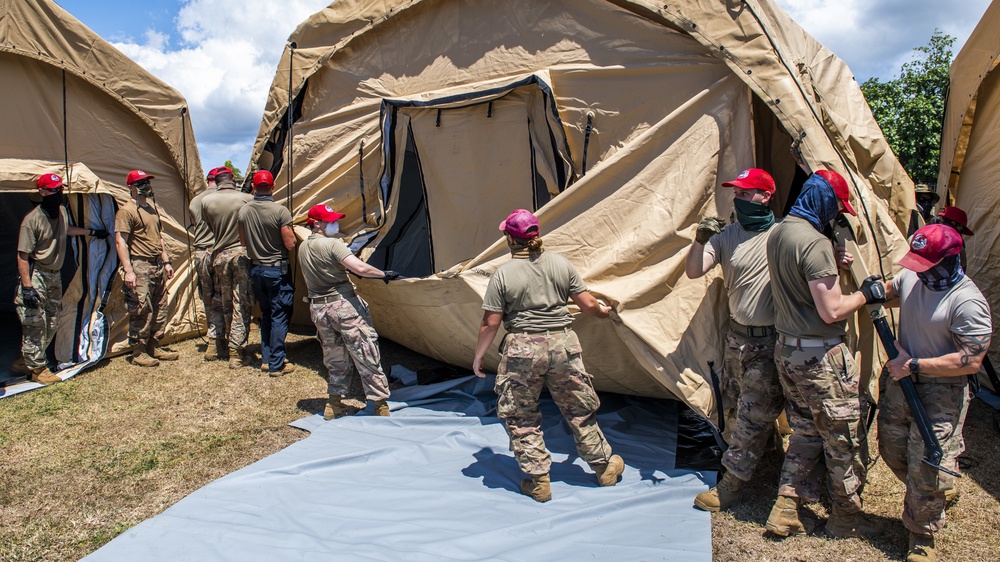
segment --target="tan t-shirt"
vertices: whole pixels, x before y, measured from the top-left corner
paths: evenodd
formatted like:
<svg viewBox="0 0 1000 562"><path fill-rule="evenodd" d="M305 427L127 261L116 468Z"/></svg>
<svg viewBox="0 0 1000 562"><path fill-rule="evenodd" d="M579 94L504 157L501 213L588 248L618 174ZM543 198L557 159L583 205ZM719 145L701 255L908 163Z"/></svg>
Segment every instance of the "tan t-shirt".
<svg viewBox="0 0 1000 562"><path fill-rule="evenodd" d="M749 231L736 223L727 227L723 232L712 237L705 247L705 251L722 267L724 283L728 293L730 315L738 323L751 326L769 326L774 324L774 308L767 262L767 241L772 228L762 232Z"/></svg>
<svg viewBox="0 0 1000 562"><path fill-rule="evenodd" d="M202 250L211 249L215 243L215 237L205 221L203 215L202 202L205 196L210 193L216 191L216 187L210 187L193 198L189 205L189 210L191 214L193 222L192 237L192 245L197 249Z"/></svg>
<svg viewBox="0 0 1000 562"><path fill-rule="evenodd" d="M289 210L273 201L261 200L252 200L242 207L239 212L239 223L244 232L248 256L251 260L267 263L288 258L288 251L285 247L281 235L281 228L292 224L292 217Z"/></svg>
<svg viewBox="0 0 1000 562"><path fill-rule="evenodd" d="M988 302L974 282L967 276L946 291L933 291L922 283L916 273L904 269L891 283L900 296L899 315L899 342L912 357L938 357L959 351L953 336L983 336L992 334L991 312ZM934 379L955 382L959 380L954 377L934 377Z"/></svg>
<svg viewBox="0 0 1000 562"><path fill-rule="evenodd" d="M61 270L66 253L68 220L66 210L61 206L57 219L50 219L40 206L27 214L21 224L18 242L18 252L27 253L37 266L50 271L56 271Z"/></svg>
<svg viewBox="0 0 1000 562"><path fill-rule="evenodd" d="M491 277L484 298L482 308L487 311L502 312L506 331L537 332L560 329L570 326L573 320L568 309L567 302L570 296L587 290L575 267L562 256L550 251L544 251L532 259L512 259L498 268Z"/></svg>
<svg viewBox="0 0 1000 562"><path fill-rule="evenodd" d="M846 336L847 320L829 324L823 321L816 308L809 286L810 281L838 275L838 268L832 242L819 232L807 220L789 215L780 223L771 228L767 248L768 265L775 311L775 328L781 334L792 337L816 339L826 339Z"/></svg>
<svg viewBox="0 0 1000 562"><path fill-rule="evenodd" d="M240 246L238 227L239 212L246 203L252 200L252 195L235 190L231 182L226 182L219 185L216 191L205 196L202 200L202 217L215 237L214 251L218 252Z"/></svg>
<svg viewBox="0 0 1000 562"><path fill-rule="evenodd" d="M130 258L157 259L162 253L162 247L159 217L156 210L151 203L147 202L145 206L139 207L134 198L118 210L115 219L115 228L124 238L128 247Z"/></svg>
<svg viewBox="0 0 1000 562"><path fill-rule="evenodd" d="M314 232L310 237L300 244L298 250L298 259L308 290L308 296L312 298L334 296L338 295L348 297L354 295L354 287L347 274L347 269L341 264L345 259L353 254L343 241Z"/></svg>

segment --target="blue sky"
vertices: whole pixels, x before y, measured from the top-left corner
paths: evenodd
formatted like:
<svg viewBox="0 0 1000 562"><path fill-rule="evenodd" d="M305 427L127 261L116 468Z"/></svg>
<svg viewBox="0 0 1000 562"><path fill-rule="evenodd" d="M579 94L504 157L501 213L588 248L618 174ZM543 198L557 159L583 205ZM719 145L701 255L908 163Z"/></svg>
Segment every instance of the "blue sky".
<svg viewBox="0 0 1000 562"><path fill-rule="evenodd" d="M247 165L277 61L287 38L305 18L331 3L325 0L56 0L64 9L185 96L188 100L203 167L208 169L230 159L242 169ZM914 47L925 45L936 28L956 37L956 54L984 12L991 0L776 0L807 31L848 63L859 83L872 76L887 80L898 74L899 66L910 58Z"/></svg>

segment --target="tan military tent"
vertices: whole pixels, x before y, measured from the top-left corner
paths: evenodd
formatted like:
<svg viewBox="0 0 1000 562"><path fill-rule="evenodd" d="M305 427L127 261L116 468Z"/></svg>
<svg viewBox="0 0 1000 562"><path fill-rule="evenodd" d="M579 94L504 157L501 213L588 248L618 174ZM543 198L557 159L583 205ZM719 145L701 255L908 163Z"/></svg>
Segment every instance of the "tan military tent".
<svg viewBox="0 0 1000 562"><path fill-rule="evenodd" d="M205 188L185 99L109 44L50 0L0 0L0 129L0 208L3 212L3 256L0 262L0 302L10 315L17 276L14 256L20 219L32 208L28 197L36 192L35 181L41 173L58 173L68 180L67 194L74 223L90 227L113 229L114 210L130 198L123 179L135 167L155 176L156 198L177 276L169 283L170 313L168 331L173 339L197 333L201 324L188 259L186 223L189 191ZM113 237L106 240L76 239L64 273L64 312L56 344L56 359L63 368L89 365L108 352L121 351L126 344L127 316L121 294ZM8 342L16 354L19 344Z"/></svg>
<svg viewBox="0 0 1000 562"><path fill-rule="evenodd" d="M358 282L382 335L455 365L471 365L484 292L490 274L509 257L496 225L514 208L538 209L546 247L564 254L578 267L592 291L615 304L612 322L580 317L574 324L583 341L585 359L599 389L647 396L677 396L707 415L715 409L707 362L719 367L728 306L717 274L691 282L684 275L684 259L698 221L706 215L730 216L732 195L717 186L751 165L770 169L781 186L775 209L783 213L807 174L794 164L793 152L811 169L830 168L850 178L868 260L902 251L900 231L912 206L912 184L889 149L847 66L769 1L488 0L418 1L342 0L307 19L290 37L272 85L251 164L277 174L277 199L287 201L300 220L311 205L327 202L348 214L342 225L356 250L373 265L400 271L412 279L385 285L378 281ZM494 368L499 358L494 351L487 359Z"/></svg>
<svg viewBox="0 0 1000 562"><path fill-rule="evenodd" d="M987 9L981 20L952 64L949 74L950 82L942 135L941 158L938 186L943 201L958 206L967 212L970 227L976 234L967 238L967 273L984 292L992 309L994 326L1000 325L1000 288L996 287L1000 274L1000 224L997 220L1000 197L997 187L1000 183L1000 73L997 69L1000 55L1000 2L994 1ZM989 353L994 365L1000 365L1000 346L993 345Z"/></svg>

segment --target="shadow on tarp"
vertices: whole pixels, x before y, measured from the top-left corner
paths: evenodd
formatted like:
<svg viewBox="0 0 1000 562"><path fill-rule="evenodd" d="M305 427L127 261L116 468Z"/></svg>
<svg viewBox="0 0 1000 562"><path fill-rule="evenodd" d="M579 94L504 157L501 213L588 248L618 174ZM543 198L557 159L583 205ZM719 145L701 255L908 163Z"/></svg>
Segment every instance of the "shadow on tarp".
<svg viewBox="0 0 1000 562"><path fill-rule="evenodd" d="M404 561L479 560L711 560L710 514L692 508L693 499L716 475L677 469L677 403L603 394L599 422L613 447L627 462L621 481L615 487L599 487L591 469L577 457L571 434L550 398L542 402L546 443L553 455L552 480L553 500L542 505L517 492L522 475L510 451L504 426L495 416L493 379L464 378L395 389L390 399L391 417L376 417L367 412L327 422L315 414L291 424L312 431L310 437L202 488L159 515L132 528L85 559L91 561L256 560L369 560Z"/></svg>

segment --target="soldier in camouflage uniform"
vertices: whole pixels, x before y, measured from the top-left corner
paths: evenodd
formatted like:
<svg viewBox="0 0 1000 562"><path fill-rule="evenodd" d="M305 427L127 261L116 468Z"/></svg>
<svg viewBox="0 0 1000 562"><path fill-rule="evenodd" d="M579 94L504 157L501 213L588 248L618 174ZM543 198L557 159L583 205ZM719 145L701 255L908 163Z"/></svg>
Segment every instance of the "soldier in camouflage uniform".
<svg viewBox="0 0 1000 562"><path fill-rule="evenodd" d="M725 437L729 447L721 460L725 470L719 485L695 497L695 506L706 511L719 511L737 500L744 483L749 481L775 427L775 422L785 403L774 358L776 337L770 281L767 267L766 244L775 218L768 204L775 191L774 179L764 170L752 168L742 172L735 180L723 183L723 187L734 187L734 204L738 223L727 227L722 219L715 217L704 218L696 232L696 239L686 258L686 275L692 279L701 277L718 264L722 264L731 317L727 334L722 385L723 403L719 406L725 413Z"/></svg>
<svg viewBox="0 0 1000 562"><path fill-rule="evenodd" d="M363 399L374 402L374 413L379 416L389 416L389 408L386 401L390 393L387 378L381 367L377 337L367 305L356 293L353 285L347 275L348 270L360 277L382 279L386 282L399 278L399 274L392 271L383 271L362 261L336 236L339 231L339 220L345 216L326 205L315 205L308 212L308 223L312 231L312 235L299 246L298 259L307 286L311 318L317 329L317 336L323 348L324 363L328 370L328 400L323 417L328 420L355 413L366 404L352 395L359 379L364 393Z"/></svg>
<svg viewBox="0 0 1000 562"><path fill-rule="evenodd" d="M224 350L228 348L230 369L241 369L246 363L245 349L249 327L251 301L249 271L250 262L244 247L240 243L238 224L239 212L245 204L253 199L252 195L243 193L235 188L233 172L227 167L216 168L216 190L207 194L201 202L202 216L215 238L213 249L213 277L222 307L222 322L217 326L216 340L217 357L224 357Z"/></svg>
<svg viewBox="0 0 1000 562"><path fill-rule="evenodd" d="M505 420L511 448L522 471L529 476L520 482L521 492L542 503L551 500L550 471L551 458L543 439L538 399L546 386L572 430L579 456L595 470L599 485L614 486L624 469L622 457L612 454L611 447L597 423L596 416L600 403L583 363L580 342L570 327L573 320L566 303L571 298L585 314L607 319L611 309L590 294L572 264L558 254L543 251L538 220L531 212L518 208L500 225L512 252L512 260L500 266L492 275L484 297L484 314L478 337L473 366L476 375L483 378L482 361L503 320L506 332L496 383L498 417Z"/></svg>
<svg viewBox="0 0 1000 562"><path fill-rule="evenodd" d="M13 371L30 376L32 381L47 384L62 381L60 377L49 372L47 367L46 350L56 334L61 307L62 288L60 272L66 255L66 236L90 235L103 239L109 236L108 230L91 230L69 225L67 213L63 205L62 178L55 174L44 174L37 181L38 192L42 198L41 205L27 214L21 224L18 241L17 260L20 288L14 299L17 312L22 324L22 354L11 367Z"/></svg>
<svg viewBox="0 0 1000 562"><path fill-rule="evenodd" d="M125 303L129 312L129 326L128 335L133 364L143 367L156 367L161 360L178 360L178 353L160 348L159 342L165 335L163 330L167 321L167 299L166 282L173 278L174 272L162 235L159 213L149 199L154 196L151 181L155 177L140 170L133 170L127 175L126 182L133 198L118 210L115 221L116 245L123 273Z"/></svg>
<svg viewBox="0 0 1000 562"><path fill-rule="evenodd" d="M885 302L885 288L874 277L864 281L860 291L845 296L838 282L838 258L832 243L823 233L841 211L854 215L846 180L835 172L821 169L808 178L788 216L772 230L766 248L775 309L775 325L779 335L774 354L787 403L786 410L792 431L779 483L778 498L767 521L766 529L780 536L806 533L797 513L800 501L819 502L821 489L825 484L833 509L824 531L832 537L853 537L878 533L878 526L864 518L859 493L866 477L858 445L861 401L859 390L860 371L846 342L846 319L867 303Z"/></svg>
<svg viewBox="0 0 1000 562"><path fill-rule="evenodd" d="M207 322L207 335L214 343L209 344L204 357L206 361L228 358L228 347L223 339L219 339L225 323L222 307L221 293L216 289L213 268L213 247L215 243L214 235L203 218L202 202L206 195L216 190L215 176L218 169L214 168L208 172L206 179L208 187L191 200L189 207L193 222L192 233L194 250L193 259L194 268L197 276L199 296L203 303Z"/></svg>
<svg viewBox="0 0 1000 562"><path fill-rule="evenodd" d="M900 354L888 363L880 381L881 399L878 417L879 450L887 465L906 486L902 519L909 533L908 562L927 562L935 559L933 534L945 526L946 491L954 488L954 478L923 463L924 447L918 428L911 420L910 411L898 381L911 377L945 454L942 465L957 471L957 457L964 449L962 431L970 398L968 377L977 375L989 346L992 332L991 312L987 301L973 281L964 274L959 260L963 242L958 230L943 224L932 224L917 230L910 243L910 250L899 262L905 269L887 285L886 295L891 301L898 297L900 309L897 348Z"/></svg>

